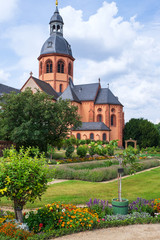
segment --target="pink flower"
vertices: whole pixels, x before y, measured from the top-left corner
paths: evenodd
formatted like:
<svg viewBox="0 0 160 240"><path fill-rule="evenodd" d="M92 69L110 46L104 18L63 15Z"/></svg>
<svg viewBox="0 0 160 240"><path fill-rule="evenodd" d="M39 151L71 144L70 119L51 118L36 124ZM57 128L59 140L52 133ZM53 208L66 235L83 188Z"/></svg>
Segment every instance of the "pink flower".
<svg viewBox="0 0 160 240"><path fill-rule="evenodd" d="M103 219L102 217L102 221L105 221L104 217Z"/></svg>

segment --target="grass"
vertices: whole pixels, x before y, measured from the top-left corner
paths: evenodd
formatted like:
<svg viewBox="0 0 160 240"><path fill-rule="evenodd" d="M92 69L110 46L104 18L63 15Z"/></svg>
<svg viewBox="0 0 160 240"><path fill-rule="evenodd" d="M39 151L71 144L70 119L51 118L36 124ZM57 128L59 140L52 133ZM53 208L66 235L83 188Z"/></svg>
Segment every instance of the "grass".
<svg viewBox="0 0 160 240"><path fill-rule="evenodd" d="M112 198L117 197L118 193L117 181L113 182L105 183L94 183L90 182L78 181L72 180L74 181L70 181L54 184L49 186L46 192L42 197L41 201L36 200L34 204L27 203L26 208L37 208L49 203L53 203L55 201L60 201L64 203L85 204L91 198L97 198L105 200L109 200L111 202ZM160 166L159 168L153 169L149 171L130 176L122 180L122 197L128 199L132 201L136 199L137 197L141 197L147 199L160 198L160 191L159 193L160 186ZM2 206L12 206L12 203L5 198L2 198L0 204Z"/></svg>

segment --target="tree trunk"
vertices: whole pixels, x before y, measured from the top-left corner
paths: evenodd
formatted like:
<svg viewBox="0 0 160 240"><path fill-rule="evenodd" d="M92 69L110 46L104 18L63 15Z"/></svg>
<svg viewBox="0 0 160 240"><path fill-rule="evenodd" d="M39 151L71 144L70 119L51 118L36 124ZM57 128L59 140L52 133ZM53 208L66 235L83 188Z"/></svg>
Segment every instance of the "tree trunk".
<svg viewBox="0 0 160 240"><path fill-rule="evenodd" d="M23 223L23 213L22 215L23 206L18 205L18 204L16 200L14 200L14 210L16 219L18 222Z"/></svg>

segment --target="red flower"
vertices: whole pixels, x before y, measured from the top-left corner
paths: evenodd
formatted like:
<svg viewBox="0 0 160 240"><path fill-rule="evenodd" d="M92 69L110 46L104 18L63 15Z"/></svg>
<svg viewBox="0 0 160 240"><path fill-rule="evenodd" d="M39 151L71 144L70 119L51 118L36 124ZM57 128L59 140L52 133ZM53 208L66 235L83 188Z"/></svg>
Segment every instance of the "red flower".
<svg viewBox="0 0 160 240"><path fill-rule="evenodd" d="M40 223L39 226L41 229L43 227L43 223Z"/></svg>
<svg viewBox="0 0 160 240"><path fill-rule="evenodd" d="M59 224L62 220L58 220Z"/></svg>
<svg viewBox="0 0 160 240"><path fill-rule="evenodd" d="M26 215L25 211L23 215L25 216Z"/></svg>

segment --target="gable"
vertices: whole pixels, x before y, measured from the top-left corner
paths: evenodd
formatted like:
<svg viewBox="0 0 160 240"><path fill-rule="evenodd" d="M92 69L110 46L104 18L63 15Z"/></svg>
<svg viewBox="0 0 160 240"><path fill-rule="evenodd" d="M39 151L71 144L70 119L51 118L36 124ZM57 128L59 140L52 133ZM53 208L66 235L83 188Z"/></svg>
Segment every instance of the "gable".
<svg viewBox="0 0 160 240"><path fill-rule="evenodd" d="M29 78L27 82L25 84L21 89L22 93L23 91L24 93L25 89L30 88L31 89L34 94L35 92L36 94L37 90L42 91L41 89L33 79L34 78Z"/></svg>

